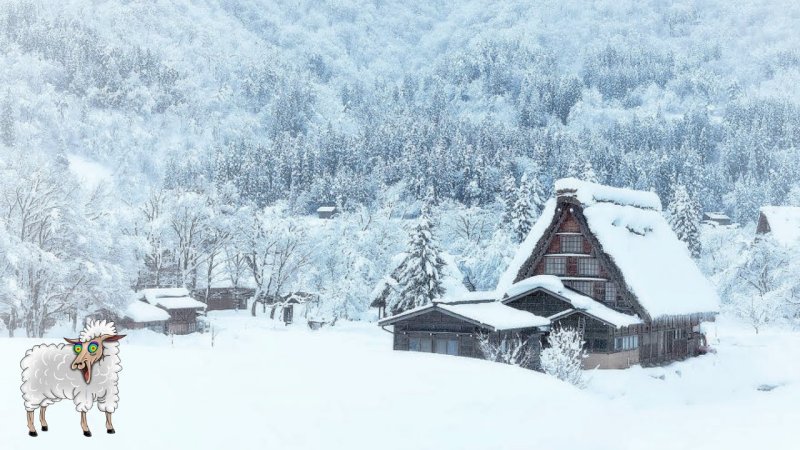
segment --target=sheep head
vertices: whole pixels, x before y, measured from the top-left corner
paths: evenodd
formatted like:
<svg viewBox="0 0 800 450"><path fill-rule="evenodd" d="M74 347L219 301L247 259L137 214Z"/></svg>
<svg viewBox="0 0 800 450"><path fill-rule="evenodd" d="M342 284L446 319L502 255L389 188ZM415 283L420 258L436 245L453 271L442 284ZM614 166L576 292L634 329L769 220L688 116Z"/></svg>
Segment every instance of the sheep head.
<svg viewBox="0 0 800 450"><path fill-rule="evenodd" d="M94 337L87 340L63 338L71 344L75 357L71 365L71 369L81 371L85 382L89 384L92 377L92 366L103 358L104 347L104 343L117 341L126 335L113 335L106 334Z"/></svg>

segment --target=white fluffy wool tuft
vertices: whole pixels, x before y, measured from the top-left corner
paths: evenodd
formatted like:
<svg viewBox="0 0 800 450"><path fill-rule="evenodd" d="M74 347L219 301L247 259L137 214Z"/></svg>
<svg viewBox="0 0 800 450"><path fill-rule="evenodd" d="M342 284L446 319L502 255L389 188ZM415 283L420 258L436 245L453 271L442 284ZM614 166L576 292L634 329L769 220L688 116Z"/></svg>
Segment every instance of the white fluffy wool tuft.
<svg viewBox="0 0 800 450"><path fill-rule="evenodd" d="M99 321L89 320L84 328L81 332L79 337L82 342L86 342L103 335L116 335L117 333L114 322L108 322L104 320Z"/></svg>

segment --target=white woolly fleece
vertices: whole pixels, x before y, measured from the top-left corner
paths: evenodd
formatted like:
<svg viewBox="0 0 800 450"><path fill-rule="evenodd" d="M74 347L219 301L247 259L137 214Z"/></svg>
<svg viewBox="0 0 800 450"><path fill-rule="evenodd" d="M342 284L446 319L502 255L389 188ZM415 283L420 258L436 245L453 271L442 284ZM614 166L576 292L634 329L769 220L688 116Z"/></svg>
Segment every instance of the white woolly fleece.
<svg viewBox="0 0 800 450"><path fill-rule="evenodd" d="M115 335L117 334L114 322L108 322L104 320L101 321L89 320L84 328L81 332L79 338L83 342L88 342L92 339L104 335Z"/></svg>
<svg viewBox="0 0 800 450"><path fill-rule="evenodd" d="M114 413L119 400L117 383L121 368L119 353L119 343L115 341L103 343L103 358L93 365L91 382L86 384L80 371L70 369L75 356L71 347L66 344L44 344L35 346L27 351L20 363L22 370L22 383L21 388L26 410L32 411L40 407L46 407L63 399L72 399L78 412L86 412L91 409L96 400L99 411ZM94 328L90 322L81 334L81 341L85 336L89 339L96 337L93 333L98 330L102 330L102 334L116 334L112 323L103 323Z"/></svg>

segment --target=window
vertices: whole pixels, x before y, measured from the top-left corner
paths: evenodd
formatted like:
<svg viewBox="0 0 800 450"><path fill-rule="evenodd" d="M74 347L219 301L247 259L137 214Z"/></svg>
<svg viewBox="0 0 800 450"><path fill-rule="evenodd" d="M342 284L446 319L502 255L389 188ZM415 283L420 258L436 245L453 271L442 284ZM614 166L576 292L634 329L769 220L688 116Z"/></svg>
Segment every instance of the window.
<svg viewBox="0 0 800 450"><path fill-rule="evenodd" d="M435 340L435 344L434 349L435 353L444 354L446 354L447 350L447 339L438 338L436 339Z"/></svg>
<svg viewBox="0 0 800 450"><path fill-rule="evenodd" d="M451 339L447 341L447 354L450 355L458 355L459 353L459 344L458 340L454 339Z"/></svg>
<svg viewBox="0 0 800 450"><path fill-rule="evenodd" d="M633 349L638 348L638 335L634 335L630 336L616 337L614 341L614 349L619 351L620 350L629 350Z"/></svg>
<svg viewBox="0 0 800 450"><path fill-rule="evenodd" d="M595 258L582 258L578 258L578 271L579 275L588 276L595 276L599 275L600 271L599 261Z"/></svg>
<svg viewBox="0 0 800 450"><path fill-rule="evenodd" d="M560 235L561 245L561 253L583 253L583 241L582 236L578 235Z"/></svg>
<svg viewBox="0 0 800 450"><path fill-rule="evenodd" d="M610 304L616 304L616 300L617 292L616 285L612 282L607 282L605 286L605 303Z"/></svg>
<svg viewBox="0 0 800 450"><path fill-rule="evenodd" d="M566 257L545 257L545 274L554 275L562 275L566 274Z"/></svg>
<svg viewBox="0 0 800 450"><path fill-rule="evenodd" d="M589 281L564 281L564 284L568 287L572 289L580 292L590 297L594 295L593 290L593 282Z"/></svg>
<svg viewBox="0 0 800 450"><path fill-rule="evenodd" d="M417 337L410 337L409 342L409 350L412 351L427 352L431 352L433 343L431 338Z"/></svg>
<svg viewBox="0 0 800 450"><path fill-rule="evenodd" d="M606 351L608 347L608 343L606 339L593 339L592 342L592 349L596 351Z"/></svg>

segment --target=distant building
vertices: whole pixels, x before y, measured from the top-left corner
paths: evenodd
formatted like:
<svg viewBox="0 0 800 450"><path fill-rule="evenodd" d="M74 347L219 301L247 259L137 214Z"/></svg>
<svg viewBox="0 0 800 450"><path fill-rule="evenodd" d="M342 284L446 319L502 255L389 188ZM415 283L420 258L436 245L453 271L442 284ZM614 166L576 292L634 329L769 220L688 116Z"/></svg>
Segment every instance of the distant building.
<svg viewBox="0 0 800 450"><path fill-rule="evenodd" d="M165 311L169 316L165 323L164 332L170 334L188 334L198 330L197 319L199 313L206 309L206 305L192 298L186 288L154 288L142 290L136 294L134 301L142 302L149 306ZM131 319L131 323L139 323L144 325L139 328L152 326L158 317L154 309L141 306L134 303L128 306L125 313Z"/></svg>
<svg viewBox="0 0 800 450"><path fill-rule="evenodd" d="M167 333L167 323L170 319L170 315L166 310L137 299L134 299L126 308L123 312L120 319L118 319L118 323L122 328L129 329L148 329L160 333Z"/></svg>
<svg viewBox="0 0 800 450"><path fill-rule="evenodd" d="M195 299L205 300L206 306L206 311L225 310L240 310L247 309L247 303L255 294L255 289L251 288L237 287L210 287L205 289L198 289L192 292Z"/></svg>
<svg viewBox="0 0 800 450"><path fill-rule="evenodd" d="M335 206L322 206L317 209L318 217L321 219L331 219L334 215L338 213L338 208Z"/></svg>
<svg viewBox="0 0 800 450"><path fill-rule="evenodd" d="M474 334L487 331L495 333L514 331L532 337L552 326L570 327L582 332L589 357L583 362L586 368L626 368L635 364L656 365L696 355L704 351L705 341L700 324L715 319L719 302L716 291L691 259L662 214L660 199L653 193L614 188L572 179L556 181L557 198L548 201L539 219L521 245L494 292L474 292L443 302L408 311L379 321L380 326L394 326L394 349L449 353L450 341L458 342L456 355L483 357L474 351Z"/></svg>
<svg viewBox="0 0 800 450"><path fill-rule="evenodd" d="M730 217L721 212L705 212L703 214L702 221L706 223L725 226L733 224Z"/></svg>
<svg viewBox="0 0 800 450"><path fill-rule="evenodd" d="M756 233L760 235L769 235L777 242L782 245L789 247L800 245L800 207L786 206L763 206L760 210Z"/></svg>

